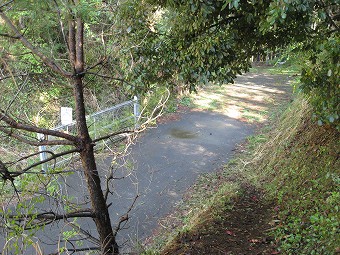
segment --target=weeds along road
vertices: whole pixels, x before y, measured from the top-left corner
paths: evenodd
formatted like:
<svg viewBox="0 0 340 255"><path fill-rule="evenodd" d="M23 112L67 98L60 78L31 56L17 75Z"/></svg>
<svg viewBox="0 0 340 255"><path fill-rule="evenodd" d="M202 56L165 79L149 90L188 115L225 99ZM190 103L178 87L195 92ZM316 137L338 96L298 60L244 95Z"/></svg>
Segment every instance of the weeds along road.
<svg viewBox="0 0 340 255"><path fill-rule="evenodd" d="M110 209L112 224L116 224L120 218L130 207L138 193L139 197L129 215L129 220L118 234L118 241L124 251L129 252L136 243L145 239L159 226L159 220L171 212L190 186L193 185L198 176L203 173L214 172L232 157L234 147L254 132L256 125L266 121L266 109L277 104L289 94L291 89L288 85L289 78L285 75L272 75L254 72L246 74L238 78L234 85L216 86L208 86L192 97L193 108L163 118L156 128L149 129L137 139L125 161L129 167L117 168L115 174L114 191L108 203L112 203ZM41 245L44 250L44 255L55 251L55 246L64 231L70 230L63 223L46 226L44 233L36 233L37 237L42 239ZM68 177L66 186L68 194L81 202L86 201L85 182L80 172ZM98 159L99 173L104 177L112 163L112 158ZM92 234L95 230L94 223L90 220L79 219L78 223ZM91 240L83 241L83 246L93 246Z"/></svg>

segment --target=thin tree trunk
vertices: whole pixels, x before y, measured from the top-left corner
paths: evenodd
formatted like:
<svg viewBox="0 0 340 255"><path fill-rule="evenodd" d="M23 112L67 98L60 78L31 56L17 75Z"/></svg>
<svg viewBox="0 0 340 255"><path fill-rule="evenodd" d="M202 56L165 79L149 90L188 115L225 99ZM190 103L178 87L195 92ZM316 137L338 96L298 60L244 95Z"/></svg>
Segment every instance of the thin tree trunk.
<svg viewBox="0 0 340 255"><path fill-rule="evenodd" d="M75 22L72 18L69 23L69 50L70 62L74 70L74 76L70 79L74 88L74 96L76 105L75 109L77 128L79 140L78 144L80 152L80 156L85 175L93 212L95 216L94 220L99 236L102 254L118 254L118 248L112 228L108 209L101 186L100 179L97 169L94 153L94 144L90 137L86 121L86 117L84 99L83 83L84 71L84 56L83 43L84 45L83 32L84 28L81 18L77 18Z"/></svg>
<svg viewBox="0 0 340 255"><path fill-rule="evenodd" d="M97 169L94 154L94 145L89 135L88 129L86 124L83 94L83 85L81 76L73 79L74 85L74 94L76 101L76 117L78 133L80 139L79 143L80 149L80 156L85 175L88 191L89 191L92 208L95 216L94 220L97 228L101 245L101 250L102 254L118 254L118 246L115 240L112 228L108 210L101 186L100 178Z"/></svg>

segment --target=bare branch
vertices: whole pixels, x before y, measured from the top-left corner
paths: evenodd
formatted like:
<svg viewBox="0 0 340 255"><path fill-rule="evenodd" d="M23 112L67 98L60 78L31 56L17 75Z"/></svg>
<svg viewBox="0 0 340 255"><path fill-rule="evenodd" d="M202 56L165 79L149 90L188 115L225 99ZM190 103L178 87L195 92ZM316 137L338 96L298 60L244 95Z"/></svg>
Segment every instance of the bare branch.
<svg viewBox="0 0 340 255"><path fill-rule="evenodd" d="M14 1L15 0L12 0L8 1L8 2L1 5L0 4L0 9L7 5L8 5Z"/></svg>
<svg viewBox="0 0 340 255"><path fill-rule="evenodd" d="M26 144L28 144L34 146L54 145L74 145L74 142L73 142L66 140L53 140L49 141L47 140L37 141L33 141L25 138L21 135L14 133L13 131L3 127L0 127L0 131L8 135L9 136L14 138Z"/></svg>
<svg viewBox="0 0 340 255"><path fill-rule="evenodd" d="M21 92L24 87L27 83L28 79L28 77L27 75L24 81L21 85L16 94L11 100L6 109L5 112L8 112L9 109L14 102L17 98L18 96Z"/></svg>
<svg viewBox="0 0 340 255"><path fill-rule="evenodd" d="M170 96L170 92L167 88L167 95L162 95L158 102L158 103L151 113L149 118L148 118L141 124L139 129L138 132L141 132L146 129L147 126L151 123L152 123L159 117L163 114L164 108L167 101L169 100ZM145 112L146 107L143 107L145 108L141 111L140 116L143 116L144 110Z"/></svg>
<svg viewBox="0 0 340 255"><path fill-rule="evenodd" d="M29 74L18 74L14 75L10 75L1 77L0 80L1 81L5 80L10 78L19 77L29 76Z"/></svg>
<svg viewBox="0 0 340 255"><path fill-rule="evenodd" d="M48 74L46 73L20 73L16 74L12 74L7 76L4 76L0 77L0 81L1 81L11 78L20 77L22 78L28 76L28 77L31 76L45 76ZM27 53L25 54L31 54L31 52Z"/></svg>
<svg viewBox="0 0 340 255"><path fill-rule="evenodd" d="M96 67L103 64L104 63L106 58L104 57L105 58L101 58L98 62L87 68L83 71L77 74L80 75L90 74L90 71L89 73L88 70L94 69ZM91 73L91 74L95 74L93 73Z"/></svg>
<svg viewBox="0 0 340 255"><path fill-rule="evenodd" d="M120 131L109 134L93 140L93 143L95 143L99 141L108 139L114 136L115 136L126 134L133 133L136 131L132 130L123 130L125 131Z"/></svg>
<svg viewBox="0 0 340 255"><path fill-rule="evenodd" d="M86 247L86 248L70 249L66 249L70 252L72 252L72 254L78 252L86 251L90 251L101 250L101 248L99 247Z"/></svg>
<svg viewBox="0 0 340 255"><path fill-rule="evenodd" d="M78 141L78 138L72 135L68 134L62 132L38 127L18 122L6 114L4 111L0 109L0 121L4 121L6 123L12 128L25 131L39 133L53 136L63 138L67 140L72 141L75 143ZM1 126L1 131L7 134L12 131L5 130L7 129L3 127L2 127ZM43 144L42 140L38 145L43 145Z"/></svg>
<svg viewBox="0 0 340 255"><path fill-rule="evenodd" d="M6 181L6 180L10 180L11 182L15 180L14 179L11 175L11 171L10 173L5 163L2 162L0 158L0 175L2 179Z"/></svg>
<svg viewBox="0 0 340 255"><path fill-rule="evenodd" d="M0 36L5 37L11 38L14 39L19 39L19 37L17 36L13 36L8 34L0 33Z"/></svg>
<svg viewBox="0 0 340 255"><path fill-rule="evenodd" d="M62 156L63 156L77 152L79 152L79 150L77 149L72 149L67 151L55 154L49 151L44 151L52 154L52 156L46 159L35 163L21 170L21 172L11 172L14 174L11 176L16 177L24 173L33 168L48 162L56 159ZM44 152L43 150L42 152Z"/></svg>
<svg viewBox="0 0 340 255"><path fill-rule="evenodd" d="M7 164L14 165L18 163L31 157L33 157L40 154L41 153L48 153L53 155L54 157L55 155L52 151L44 150L46 151L41 151L27 155L15 161L11 162L7 162Z"/></svg>
<svg viewBox="0 0 340 255"><path fill-rule="evenodd" d="M126 83L127 84L133 87L135 86L124 79L111 76L103 75L98 73L90 72L86 72L86 74L89 74L97 76L102 78L115 80Z"/></svg>
<svg viewBox="0 0 340 255"><path fill-rule="evenodd" d="M31 224L29 225L26 224L23 226L25 230L28 230L37 227L35 226L47 225L59 220L64 220L72 218L95 218L95 214L93 213L91 209L81 209L83 210L74 211L69 213L61 214L57 214L54 212L48 212L36 214L22 214L24 215L12 214L7 215L0 214L0 217L6 219L11 219L17 221L20 225L20 222L25 222L30 219Z"/></svg>
<svg viewBox="0 0 340 255"><path fill-rule="evenodd" d="M122 216L121 217L114 231L114 236L116 236L119 231L120 229L121 231L121 224L127 221L128 221L129 217L129 214L134 206L136 202L139 197L139 195L136 195L135 199L134 197L134 200L129 208L126 213Z"/></svg>
<svg viewBox="0 0 340 255"><path fill-rule="evenodd" d="M96 238L92 236L89 232L83 229L79 226L71 222L69 222L67 223L73 227L71 228L77 229L80 233L86 237L86 241L87 240L97 245L101 244L100 243L100 241Z"/></svg>
<svg viewBox="0 0 340 255"><path fill-rule="evenodd" d="M48 219L49 220L58 220L71 218L80 217L95 217L91 209L84 209L82 210L76 211L64 214L57 214L54 212L47 212L36 214L30 214L18 215L14 214L8 215L0 215L3 217L11 219L15 219L19 221L21 221L25 219L32 218L42 220Z"/></svg>

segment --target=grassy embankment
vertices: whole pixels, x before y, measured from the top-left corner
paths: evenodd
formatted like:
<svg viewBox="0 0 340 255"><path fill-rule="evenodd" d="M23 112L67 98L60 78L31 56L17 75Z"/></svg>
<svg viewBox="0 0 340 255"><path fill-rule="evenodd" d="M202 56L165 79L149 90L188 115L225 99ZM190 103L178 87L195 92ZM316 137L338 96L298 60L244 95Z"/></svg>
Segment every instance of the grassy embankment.
<svg viewBox="0 0 340 255"><path fill-rule="evenodd" d="M256 135L249 137L247 143L240 147L236 157L216 173L202 176L191 190L189 197L167 225L173 224L181 227L165 238L161 237L155 242L157 246L144 254L260 254L319 254L340 254L340 235L339 231L340 213L340 156L339 132L328 126L319 126L311 119L312 110L307 101L299 94L293 102L281 109L281 114L272 118L270 126L265 126Z"/></svg>

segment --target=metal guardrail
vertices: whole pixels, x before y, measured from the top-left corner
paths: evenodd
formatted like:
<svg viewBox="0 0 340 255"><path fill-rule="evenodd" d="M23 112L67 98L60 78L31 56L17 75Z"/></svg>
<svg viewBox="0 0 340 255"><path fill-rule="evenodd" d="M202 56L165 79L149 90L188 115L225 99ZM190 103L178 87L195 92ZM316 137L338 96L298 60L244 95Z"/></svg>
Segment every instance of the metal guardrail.
<svg viewBox="0 0 340 255"><path fill-rule="evenodd" d="M138 98L135 96L133 99L116 105L112 107L105 109L87 116L86 115L86 119L90 135L92 139L95 139L116 131L120 131L129 127L134 126L135 128L138 127L138 120L140 115ZM50 151L54 153L58 153L64 151L66 151L68 146L57 145L55 146L39 146L40 156L40 161L46 160L48 156L46 151ZM52 129L57 131L66 132L70 134L76 135L77 132L76 127L76 123L72 122L71 124L65 125L60 125ZM46 136L42 134L38 134L38 139L53 140L58 140L59 138L52 136ZM61 157L56 164L60 165L65 162L70 160L70 155L65 157ZM46 163L42 165L42 171L47 172L49 165Z"/></svg>

